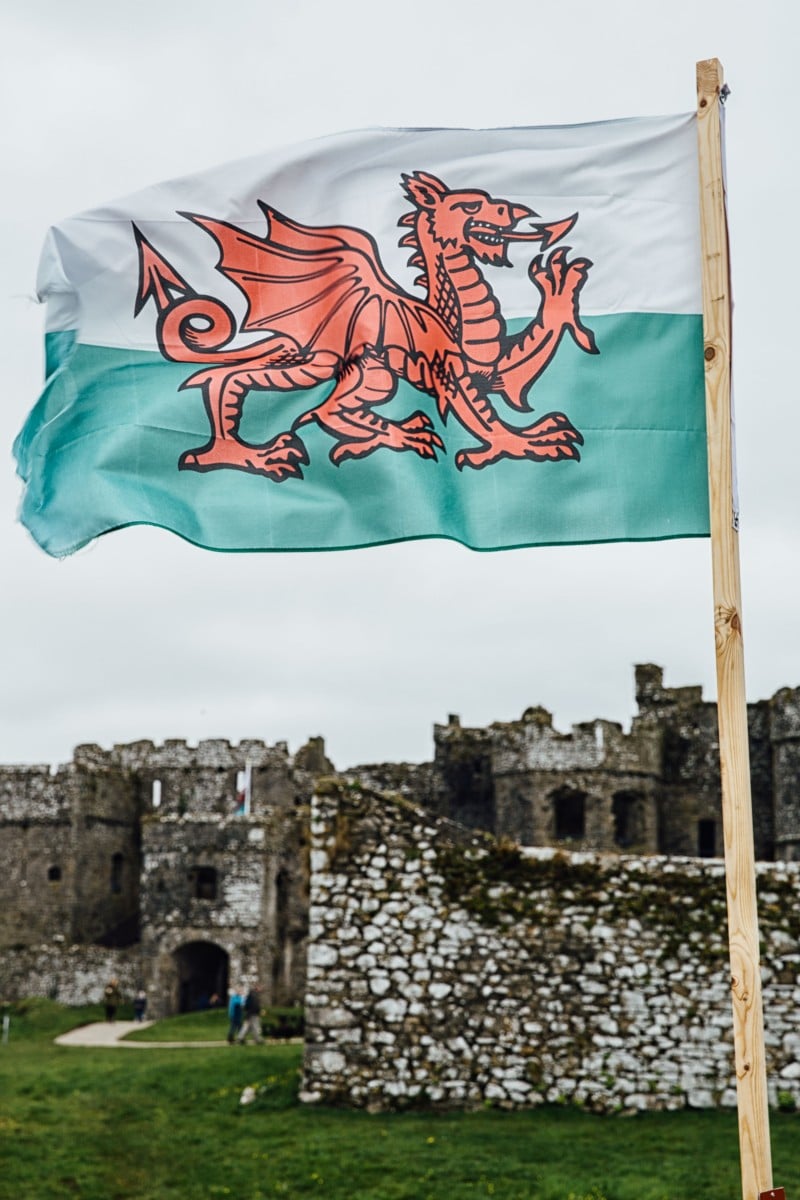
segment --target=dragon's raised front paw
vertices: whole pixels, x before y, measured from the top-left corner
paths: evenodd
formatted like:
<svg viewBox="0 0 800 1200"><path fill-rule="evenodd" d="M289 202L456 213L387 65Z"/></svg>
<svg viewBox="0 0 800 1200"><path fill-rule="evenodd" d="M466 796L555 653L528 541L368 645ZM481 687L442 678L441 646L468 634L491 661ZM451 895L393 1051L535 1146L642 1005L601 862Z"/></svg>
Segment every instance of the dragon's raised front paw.
<svg viewBox="0 0 800 1200"><path fill-rule="evenodd" d="M594 334L582 324L578 311L578 299L592 265L590 260L580 257L570 261L567 256L568 247L560 247L547 258L540 255L530 263L529 276L542 295L542 308L541 319L546 327L569 329L577 344L588 353L597 353Z"/></svg>
<svg viewBox="0 0 800 1200"><path fill-rule="evenodd" d="M542 293L545 300L566 295L572 297L580 290L585 282L592 262L585 258L577 258L570 261L567 257L568 247L559 247L548 257L539 254L530 264L529 273L532 280Z"/></svg>

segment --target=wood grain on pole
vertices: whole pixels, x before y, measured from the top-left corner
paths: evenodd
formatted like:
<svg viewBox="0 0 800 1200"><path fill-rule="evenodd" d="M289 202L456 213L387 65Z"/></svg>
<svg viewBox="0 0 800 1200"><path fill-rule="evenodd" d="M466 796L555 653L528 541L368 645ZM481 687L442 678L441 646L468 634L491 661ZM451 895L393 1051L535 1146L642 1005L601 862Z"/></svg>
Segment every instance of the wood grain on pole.
<svg viewBox="0 0 800 1200"><path fill-rule="evenodd" d="M709 490L722 797L735 1057L743 1199L754 1200L772 1188L772 1177L760 970L746 698L744 672L738 535L734 519L731 412L731 299L720 116L720 95L724 81L721 63L715 58L697 63L699 163L705 375L709 473Z"/></svg>

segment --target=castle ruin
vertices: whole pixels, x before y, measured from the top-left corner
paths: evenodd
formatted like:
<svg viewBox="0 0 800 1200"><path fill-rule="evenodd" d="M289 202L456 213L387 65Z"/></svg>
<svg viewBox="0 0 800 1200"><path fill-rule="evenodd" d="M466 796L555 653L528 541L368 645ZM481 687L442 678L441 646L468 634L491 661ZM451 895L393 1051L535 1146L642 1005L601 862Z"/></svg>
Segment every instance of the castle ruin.
<svg viewBox="0 0 800 1200"><path fill-rule="evenodd" d="M108 973L118 974L127 990L146 985L153 1016L195 1008L225 994L229 985L260 981L267 1004L301 1004L305 989L308 888L309 805L318 779L335 771L318 737L291 756L285 743L202 741L194 748L181 741L131 743L108 750L81 745L66 766L0 766L0 951L0 996L46 993L72 1003L97 998ZM646 664L635 668L637 710L628 733L617 723L597 719L560 734L544 708L529 708L519 720L466 729L455 716L434 729L434 758L430 763L365 765L346 771L343 778L405 797L449 821L512 839L525 846L645 855L721 856L722 836L716 708L696 687L666 688L661 668ZM748 707L756 856L761 860L800 861L800 689L785 689Z"/></svg>
<svg viewBox="0 0 800 1200"><path fill-rule="evenodd" d="M180 741L138 742L105 751L91 744L78 747L71 762L53 771L46 767L0 767L0 818L3 828L0 894L0 947L3 951L2 996L25 995L26 986L76 1003L95 998L106 976L117 973L129 993L143 984L149 989L151 1015L190 1010L227 997L228 985L259 982L270 1004L301 1003L304 988L308 879L307 825L314 778L332 771L320 739L313 739L293 757L281 743L201 741L195 749Z"/></svg>

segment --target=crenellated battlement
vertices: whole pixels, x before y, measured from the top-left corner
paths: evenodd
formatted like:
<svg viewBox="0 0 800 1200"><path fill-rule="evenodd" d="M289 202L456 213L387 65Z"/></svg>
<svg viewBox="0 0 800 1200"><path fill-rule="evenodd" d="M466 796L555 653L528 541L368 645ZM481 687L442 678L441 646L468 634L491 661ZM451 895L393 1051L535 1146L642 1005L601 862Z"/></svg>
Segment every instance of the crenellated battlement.
<svg viewBox="0 0 800 1200"><path fill-rule="evenodd" d="M273 746L260 739L247 739L235 744L226 739L203 739L195 743L182 739L166 739L160 744L147 740L116 744L108 751L94 744L79 745L75 750L73 762L88 768L119 767L130 770L154 770L173 767L178 768L209 767L219 769L235 769L249 762L259 765L289 756L287 742L278 740Z"/></svg>

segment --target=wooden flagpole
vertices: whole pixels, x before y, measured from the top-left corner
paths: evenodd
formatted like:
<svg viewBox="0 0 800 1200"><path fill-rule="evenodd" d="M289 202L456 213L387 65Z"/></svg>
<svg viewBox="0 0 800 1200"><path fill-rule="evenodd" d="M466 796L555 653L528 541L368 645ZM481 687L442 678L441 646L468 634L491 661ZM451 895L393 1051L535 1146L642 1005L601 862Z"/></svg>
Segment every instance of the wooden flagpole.
<svg viewBox="0 0 800 1200"><path fill-rule="evenodd" d="M745 692L738 535L734 504L731 391L731 303L727 224L725 211L720 108L724 79L720 61L714 59L697 62L698 129L705 375L710 513L723 822L741 1169L744 1200L784 1200L783 1188L773 1189L761 990L746 696Z"/></svg>

